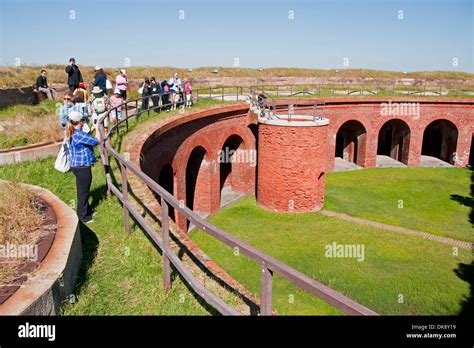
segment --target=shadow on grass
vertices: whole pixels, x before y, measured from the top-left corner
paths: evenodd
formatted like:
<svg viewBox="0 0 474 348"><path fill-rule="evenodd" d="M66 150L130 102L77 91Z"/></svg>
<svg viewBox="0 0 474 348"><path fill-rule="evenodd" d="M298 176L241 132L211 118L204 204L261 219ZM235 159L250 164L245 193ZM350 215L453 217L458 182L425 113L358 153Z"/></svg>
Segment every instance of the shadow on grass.
<svg viewBox="0 0 474 348"><path fill-rule="evenodd" d="M87 281L88 277L88 271L94 262L97 252L99 244L99 241L95 233L85 224L81 222L80 225L80 231L82 247L82 260L80 268L78 274L76 284L74 290L75 298L79 297L84 285Z"/></svg>
<svg viewBox="0 0 474 348"><path fill-rule="evenodd" d="M466 263L460 263L457 269L453 271L460 279L468 283L470 287L470 292L468 296L461 303L461 309L459 313L460 316L467 316L472 318L474 315L474 259L470 264ZM471 176L470 193L470 197L468 197L457 195L451 195L451 199L457 201L462 205L467 206L471 208L468 219L474 229L474 171L471 167Z"/></svg>

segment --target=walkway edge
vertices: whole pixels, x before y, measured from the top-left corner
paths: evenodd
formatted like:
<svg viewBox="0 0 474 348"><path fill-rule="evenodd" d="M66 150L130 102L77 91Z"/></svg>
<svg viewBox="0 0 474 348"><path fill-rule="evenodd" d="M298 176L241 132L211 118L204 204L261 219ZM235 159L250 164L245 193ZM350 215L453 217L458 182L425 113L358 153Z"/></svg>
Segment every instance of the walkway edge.
<svg viewBox="0 0 474 348"><path fill-rule="evenodd" d="M465 249L472 250L474 249L474 243L458 240L452 238L440 236L417 230L409 229L404 227L393 225L387 224L353 216L338 212L337 212L324 209L319 212L323 215L329 217L333 217L338 219L365 225L398 233L408 235L412 235L420 237L429 240L447 244Z"/></svg>

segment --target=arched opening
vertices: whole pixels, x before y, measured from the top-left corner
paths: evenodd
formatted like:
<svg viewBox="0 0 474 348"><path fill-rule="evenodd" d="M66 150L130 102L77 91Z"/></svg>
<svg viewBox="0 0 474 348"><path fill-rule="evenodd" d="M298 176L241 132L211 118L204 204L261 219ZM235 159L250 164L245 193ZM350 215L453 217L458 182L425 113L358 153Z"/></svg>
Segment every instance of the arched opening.
<svg viewBox="0 0 474 348"><path fill-rule="evenodd" d="M161 169L160 174L158 180L158 184L162 187L168 192L172 195L174 195L174 178L173 169L171 165L167 164ZM168 202L168 210L170 218L174 221L175 221L175 214L174 209ZM161 198L158 194L157 198L161 206Z"/></svg>
<svg viewBox="0 0 474 348"><path fill-rule="evenodd" d="M424 131L422 149L421 155L434 157L454 165L454 153L456 152L458 133L456 126L452 122L445 120L436 120L429 124Z"/></svg>
<svg viewBox="0 0 474 348"><path fill-rule="evenodd" d="M249 173L248 172L252 159L248 156L243 139L238 135L231 135L225 141L219 154L220 172L220 205L223 206L238 197L244 192L246 191L245 183L248 181L246 177Z"/></svg>
<svg viewBox="0 0 474 348"><path fill-rule="evenodd" d="M190 154L186 168L186 206L192 210L203 215L210 214L210 165L206 150L202 146L197 146Z"/></svg>
<svg viewBox="0 0 474 348"><path fill-rule="evenodd" d="M378 136L377 155L388 156L401 163L408 164L409 147L410 139L410 127L403 121L398 119L394 119L386 122L381 128Z"/></svg>
<svg viewBox="0 0 474 348"><path fill-rule="evenodd" d="M364 166L367 134L365 127L359 121L351 120L344 123L339 129L336 136L336 143L335 156L349 162L355 163L359 166Z"/></svg>

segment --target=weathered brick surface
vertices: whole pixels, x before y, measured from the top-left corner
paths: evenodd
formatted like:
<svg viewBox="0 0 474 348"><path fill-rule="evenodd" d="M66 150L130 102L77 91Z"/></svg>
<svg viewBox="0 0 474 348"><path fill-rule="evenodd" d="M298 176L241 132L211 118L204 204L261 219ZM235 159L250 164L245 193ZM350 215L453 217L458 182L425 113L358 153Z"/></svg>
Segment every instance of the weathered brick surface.
<svg viewBox="0 0 474 348"><path fill-rule="evenodd" d="M457 145L454 150L456 159L454 165L462 167L468 164L471 143L474 132L474 100L468 99L428 98L393 98L389 100L393 103L419 103L419 115L381 115L382 103L388 103L389 99L383 98L325 98L326 105L323 109L323 116L329 118L327 165L328 172L334 169L334 163L336 147L336 138L338 130L347 122L353 120L360 122L367 131L361 140L359 149L358 164L364 167L375 167L379 132L385 123L391 120L402 120L410 129L407 164L411 167L418 166L420 162L424 130L433 122L437 120L446 120L450 122L456 127L458 134ZM298 114L313 114L312 107L305 110L299 110ZM290 101L297 104L299 100Z"/></svg>
<svg viewBox="0 0 474 348"><path fill-rule="evenodd" d="M246 103L232 106L208 110L192 114L191 117L183 116L166 121L159 129L150 130L146 137L141 138L142 142L134 144L134 150L140 152L140 165L142 170L157 182L162 168L169 163L173 169L173 184L175 196L186 205L191 206L198 212L208 214L215 213L219 209L221 196L219 152L228 138L235 135L239 136L243 141L241 149L256 151L256 138L248 126L257 122ZM249 194L255 191L255 167L248 163L231 164L233 176L230 183L234 191ZM196 159L193 152L197 148L202 148L206 155L197 165L198 172L192 177L195 178L194 199L192 203L188 201L190 196L187 192L187 168L191 159ZM176 218L178 226L184 229L186 225L186 220L178 214ZM192 173L196 168L191 169Z"/></svg>
<svg viewBox="0 0 474 348"><path fill-rule="evenodd" d="M315 178L324 172L333 170L336 147L336 135L343 125L353 120L346 129L347 134L356 129L355 124L359 124L364 131L355 135L358 140L357 163L364 167L375 167L379 132L388 121L403 127L393 133L396 138L408 129L409 135L399 141L403 148L400 152L404 162L410 166L419 165L423 140L423 132L430 123L439 119L451 122L458 131L455 166L467 165L474 129L474 101L469 99L423 98L392 98L391 103L419 103L419 115L381 115L382 104L390 101L385 98L328 98L322 114L330 120L327 130L326 142L320 140L320 134L310 134L315 130L293 130L279 136L273 141L260 141L259 156L258 201L269 209L279 209L288 210L290 198L288 192L294 192L293 211L316 209L322 204L323 194L314 188L321 186ZM229 137L236 135L243 139L239 149L256 150L256 138L250 127L256 127L256 119L244 103L227 107L207 110L167 120L137 138L130 151L131 158L140 158L141 169L157 181L164 165L169 164L173 169L173 194L188 205L186 190L186 169L193 150L201 146L205 152L204 160L197 168L197 178L193 206L202 213L214 213L220 208L221 166L218 159L218 152ZM232 190L249 194L255 191L255 167L245 164L233 163L231 172L223 185L230 185ZM275 201L275 185L265 180L281 180L286 175L287 179L284 186L287 192L284 200ZM291 145L286 152L277 152L272 146L281 147L281 141ZM346 150L350 160L354 158L354 144L348 144ZM313 114L312 108L299 108L298 114ZM185 227L186 223L182 217L176 216L179 227ZM259 125L261 136L269 136L268 130ZM311 170L307 168L320 168L323 161L325 169ZM296 105L302 100L294 100ZM324 182L324 174L319 180Z"/></svg>
<svg viewBox="0 0 474 348"><path fill-rule="evenodd" d="M325 175L325 160L327 156L327 132L328 126L308 126L300 127L259 124L259 135L258 146L259 150L258 165L258 176L257 199L260 206L273 211L294 212L315 211L322 207L324 199Z"/></svg>

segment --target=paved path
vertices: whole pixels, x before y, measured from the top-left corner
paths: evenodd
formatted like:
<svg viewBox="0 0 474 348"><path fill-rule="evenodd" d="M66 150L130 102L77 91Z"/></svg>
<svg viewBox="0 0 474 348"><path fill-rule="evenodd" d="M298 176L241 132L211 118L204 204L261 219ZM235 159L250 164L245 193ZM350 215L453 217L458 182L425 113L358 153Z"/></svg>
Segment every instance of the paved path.
<svg viewBox="0 0 474 348"><path fill-rule="evenodd" d="M326 210L322 210L320 213L325 216L332 217L343 220L360 224L366 225L377 228L398 233L417 236L425 239L443 243L465 249L474 249L474 244L470 242L462 241L446 237L431 234L426 232L405 228L404 227L387 224L352 216L342 213Z"/></svg>

